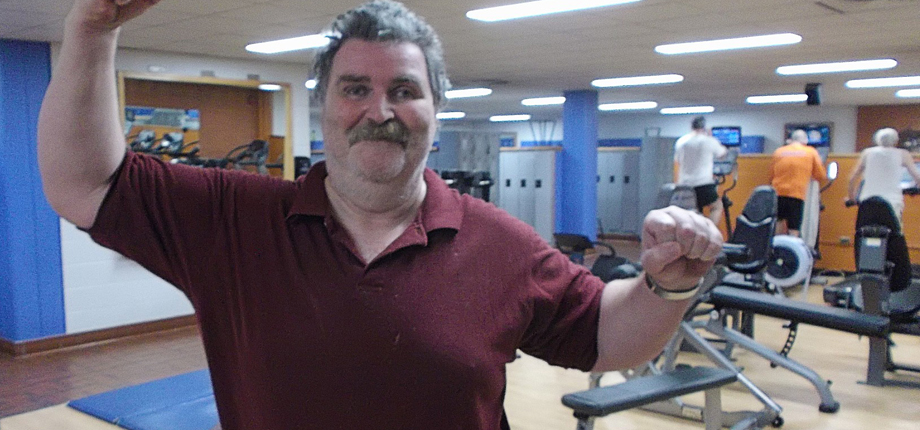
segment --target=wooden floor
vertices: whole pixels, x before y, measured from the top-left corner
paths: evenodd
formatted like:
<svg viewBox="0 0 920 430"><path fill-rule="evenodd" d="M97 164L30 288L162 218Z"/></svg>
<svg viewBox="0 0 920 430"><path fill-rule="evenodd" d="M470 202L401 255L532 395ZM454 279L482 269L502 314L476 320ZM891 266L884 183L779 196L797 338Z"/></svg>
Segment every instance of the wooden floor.
<svg viewBox="0 0 920 430"><path fill-rule="evenodd" d="M61 406L70 400L126 386L200 369L206 366L198 330L188 328L55 352L17 358L0 355L0 418L0 430L106 430L116 428ZM819 396L804 379L781 368L772 369L765 360L744 351L736 352L735 357L749 378L784 408L785 429L794 430L920 429L920 390L894 387L872 387L859 384L865 377L868 349L868 339L836 331L801 325L798 339L790 356L833 382L831 389L842 408L835 415L818 412ZM513 430L540 430L575 429L575 421L569 410L560 404L562 394L587 388L587 375L582 372L551 367L534 358L524 356L508 366L508 386L506 407ZM702 424L643 411L631 410L599 420L597 430L666 429L702 429ZM757 340L775 349L781 348L786 336L782 321L758 316L755 325ZM727 410L760 409L761 405L737 383L723 389L723 408ZM920 366L920 337L896 336L895 359ZM697 354L683 353L680 361L692 364L706 364ZM809 301L820 301L821 286L812 286ZM618 374L608 374L603 384L612 384L621 380ZM908 374L903 379L920 382L920 377ZM700 396L689 399L697 404L703 404Z"/></svg>
<svg viewBox="0 0 920 430"><path fill-rule="evenodd" d="M196 327L182 329L122 339L114 341L15 358L0 353L0 418L51 406L87 396L127 386L201 369L207 367L200 337Z"/></svg>

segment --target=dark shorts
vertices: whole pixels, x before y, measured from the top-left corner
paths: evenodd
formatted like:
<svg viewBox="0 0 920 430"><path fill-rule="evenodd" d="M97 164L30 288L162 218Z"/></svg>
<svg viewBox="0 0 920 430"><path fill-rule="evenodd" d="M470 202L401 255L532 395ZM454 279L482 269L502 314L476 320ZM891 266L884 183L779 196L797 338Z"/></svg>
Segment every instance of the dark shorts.
<svg viewBox="0 0 920 430"><path fill-rule="evenodd" d="M777 200L777 216L778 220L786 220L787 228L793 230L800 230L802 222L803 216L804 201L798 198L779 196Z"/></svg>
<svg viewBox="0 0 920 430"><path fill-rule="evenodd" d="M694 189L696 196L697 208L701 213L704 208L716 202L719 198L716 184L707 184L694 187Z"/></svg>

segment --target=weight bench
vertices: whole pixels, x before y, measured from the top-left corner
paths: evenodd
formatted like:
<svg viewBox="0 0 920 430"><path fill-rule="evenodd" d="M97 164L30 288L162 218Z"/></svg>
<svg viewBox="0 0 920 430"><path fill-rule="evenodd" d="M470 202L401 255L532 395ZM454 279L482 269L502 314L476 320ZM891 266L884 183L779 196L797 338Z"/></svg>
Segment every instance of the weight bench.
<svg viewBox="0 0 920 430"><path fill-rule="evenodd" d="M828 307L772 295L725 286L719 286L708 292L708 301L718 309L732 309L784 319L794 322L818 326L876 338L886 338L889 329L890 321L885 317L860 313L844 309ZM774 364L785 368L805 378L815 387L821 397L820 412L832 413L839 410L839 404L830 392L829 384L810 368L758 343L753 339L727 326L722 319L723 312L719 312L703 325L695 325L765 358Z"/></svg>
<svg viewBox="0 0 920 430"><path fill-rule="evenodd" d="M707 430L719 430L722 426L720 387L736 381L738 376L733 371L708 367L679 368L670 372L628 380L622 383L610 386L605 386L565 395L562 399L563 404L573 409L574 415L578 420L577 430L593 430L593 421L598 417L701 391L705 392L705 408L702 415Z"/></svg>

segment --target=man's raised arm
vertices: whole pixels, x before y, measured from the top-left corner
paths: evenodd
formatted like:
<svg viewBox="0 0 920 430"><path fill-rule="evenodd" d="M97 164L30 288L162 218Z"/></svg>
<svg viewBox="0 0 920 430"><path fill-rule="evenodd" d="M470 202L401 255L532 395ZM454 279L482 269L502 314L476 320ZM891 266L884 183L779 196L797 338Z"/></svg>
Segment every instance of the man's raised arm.
<svg viewBox="0 0 920 430"><path fill-rule="evenodd" d="M91 226L125 150L125 142L118 105L114 63L118 30L122 23L140 14L160 0L76 0L65 22L63 44L40 112L38 128L38 148L39 162L45 193L53 208L63 217L81 227L87 228Z"/></svg>

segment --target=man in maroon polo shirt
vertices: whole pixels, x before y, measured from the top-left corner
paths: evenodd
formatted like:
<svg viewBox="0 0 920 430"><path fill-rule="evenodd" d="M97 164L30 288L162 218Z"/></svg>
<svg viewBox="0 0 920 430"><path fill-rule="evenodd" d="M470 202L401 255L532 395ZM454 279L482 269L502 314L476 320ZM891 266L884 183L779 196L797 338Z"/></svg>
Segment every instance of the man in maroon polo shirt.
<svg viewBox="0 0 920 430"><path fill-rule="evenodd" d="M222 425L226 429L507 429L502 406L506 366L518 349L560 366L599 371L631 367L657 354L672 335L700 279L720 249L722 237L713 224L701 216L672 207L647 214L643 230L643 277L604 284L546 244L531 228L488 203L452 191L425 165L448 84L439 40L431 28L399 3L375 0L338 17L333 24L331 44L318 53L314 68L328 158L295 182L236 172L173 165L125 150L114 86L114 56L119 26L155 4L156 0L77 0L65 24L65 38L41 114L39 128L40 165L48 199L62 216L89 232L96 241L135 260L185 292L195 308L206 349Z"/></svg>

